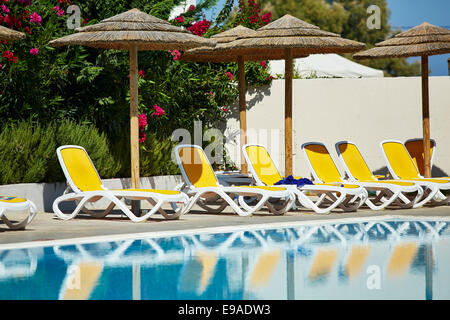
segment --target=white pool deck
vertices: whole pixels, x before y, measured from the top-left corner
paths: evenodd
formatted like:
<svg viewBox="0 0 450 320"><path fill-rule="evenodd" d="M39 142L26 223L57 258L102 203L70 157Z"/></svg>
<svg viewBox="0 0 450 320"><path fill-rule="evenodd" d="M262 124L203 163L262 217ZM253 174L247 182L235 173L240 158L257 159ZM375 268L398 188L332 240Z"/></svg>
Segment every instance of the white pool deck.
<svg viewBox="0 0 450 320"><path fill-rule="evenodd" d="M87 242L92 242L96 240L116 240L134 237L140 238L166 236L184 233L215 232L228 232L236 230L278 227L287 227L302 224L340 222L349 222L396 218L438 220L450 220L450 206L429 207L403 210L389 209L378 211L372 211L368 209L361 209L355 212L347 213L338 210L327 215L320 215L307 210L291 211L281 216L276 216L264 211L260 211L250 217L241 217L227 209L221 214L206 213L201 208L195 208L189 213L176 220L166 220L161 216L139 223L132 222L125 216L119 212L114 212L104 218L93 218L87 215L79 215L75 218L67 221L61 220L52 213L48 212L40 212L25 230L17 231L9 230L0 220L0 249L16 247L50 245L55 242L62 244L82 241Z"/></svg>

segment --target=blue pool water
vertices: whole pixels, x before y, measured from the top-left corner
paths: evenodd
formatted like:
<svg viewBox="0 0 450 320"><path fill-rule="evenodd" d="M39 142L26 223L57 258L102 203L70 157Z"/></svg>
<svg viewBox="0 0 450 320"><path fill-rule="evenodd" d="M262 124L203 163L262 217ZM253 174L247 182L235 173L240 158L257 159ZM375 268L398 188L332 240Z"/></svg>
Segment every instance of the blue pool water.
<svg viewBox="0 0 450 320"><path fill-rule="evenodd" d="M393 220L352 223L335 223L209 234L183 235L161 238L150 238L81 244L0 250L0 299L211 299L450 299L450 230L448 222L425 220Z"/></svg>

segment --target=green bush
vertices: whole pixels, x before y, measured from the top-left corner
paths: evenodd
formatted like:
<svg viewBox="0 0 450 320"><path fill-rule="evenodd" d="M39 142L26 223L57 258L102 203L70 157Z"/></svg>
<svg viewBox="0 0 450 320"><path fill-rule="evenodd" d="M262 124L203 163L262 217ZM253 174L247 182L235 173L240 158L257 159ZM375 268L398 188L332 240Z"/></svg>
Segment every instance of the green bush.
<svg viewBox="0 0 450 320"><path fill-rule="evenodd" d="M172 149L178 144L169 138L163 139L159 139L156 133L148 134L141 151L140 158L140 163L141 167L140 172L141 176L168 175L173 175L180 174L180 172L177 164L172 161L171 157Z"/></svg>
<svg viewBox="0 0 450 320"><path fill-rule="evenodd" d="M119 171L120 166L114 159L110 151L108 142L104 134L100 134L93 125L81 124L66 120L58 124L52 123L46 125L34 124L29 121L23 121L5 126L0 134L0 184L28 183L66 181L57 158L56 151L58 146L70 144L83 146L88 153L102 177L112 177Z"/></svg>
<svg viewBox="0 0 450 320"><path fill-rule="evenodd" d="M159 135L155 133L148 133L144 142L140 144L140 176L143 177L161 175L175 175L180 174L178 166L171 161L171 152L177 143L171 140L170 137L164 138L159 138ZM131 172L130 161L130 142L129 133L111 142L111 151L117 164L118 164L120 168L115 177L130 177Z"/></svg>
<svg viewBox="0 0 450 320"><path fill-rule="evenodd" d="M120 169L120 165L115 160L110 150L109 143L105 135L106 134L100 134L97 128L90 124L80 124L70 120L66 120L57 126L55 134L55 138L57 146L68 145L78 145L85 148L95 166L99 174L103 178L109 178L114 177ZM60 181L64 180L61 169L59 169L59 164L49 169L47 181Z"/></svg>
<svg viewBox="0 0 450 320"><path fill-rule="evenodd" d="M39 182L44 180L46 176L50 162L52 158L56 158L56 144L54 138L54 127L50 126L46 128L39 126L41 125L34 126L29 122L24 121L17 124L6 125L0 134L0 184L7 184Z"/></svg>

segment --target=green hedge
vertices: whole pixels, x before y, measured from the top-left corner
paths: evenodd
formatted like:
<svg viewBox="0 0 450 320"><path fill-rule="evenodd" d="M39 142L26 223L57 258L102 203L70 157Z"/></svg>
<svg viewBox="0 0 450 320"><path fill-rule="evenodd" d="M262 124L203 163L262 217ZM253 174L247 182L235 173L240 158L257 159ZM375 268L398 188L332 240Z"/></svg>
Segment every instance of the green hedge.
<svg viewBox="0 0 450 320"><path fill-rule="evenodd" d="M62 123L36 124L29 121L23 121L6 125L0 133L0 184L32 183L66 181L56 154L56 149L62 145L79 145L85 148L102 178L130 177L130 155L129 136L123 136L110 142L105 135L100 133L94 125L79 123L65 119ZM140 161L140 176L147 176L179 174L178 166L171 161L171 152L176 143L167 138L163 139L157 138L156 133L147 134L147 138L141 148Z"/></svg>
<svg viewBox="0 0 450 320"><path fill-rule="evenodd" d="M69 120L65 120L57 125L53 123L44 125L23 121L5 126L0 134L0 184L7 184L66 181L57 159L56 150L58 146L69 144L80 145L86 149L102 177L108 177L113 176L119 171L120 167L114 159L109 149L109 144L105 136L99 132L93 125L79 124Z"/></svg>

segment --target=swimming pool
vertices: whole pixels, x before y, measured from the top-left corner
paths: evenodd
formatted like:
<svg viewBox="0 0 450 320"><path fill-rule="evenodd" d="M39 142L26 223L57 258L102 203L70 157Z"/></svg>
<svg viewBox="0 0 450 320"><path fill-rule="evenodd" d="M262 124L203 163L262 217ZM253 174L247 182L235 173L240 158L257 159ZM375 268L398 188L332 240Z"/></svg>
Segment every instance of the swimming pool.
<svg viewBox="0 0 450 320"><path fill-rule="evenodd" d="M116 241L105 241L38 245L5 249L0 246L0 299L126 299L184 299L238 299L450 299L450 230L448 221L428 219L387 219L349 222L305 223L284 227L276 226L261 228L254 226L248 228L242 227L233 232L199 233L186 232L170 236L159 237L150 235L137 239L124 237Z"/></svg>

